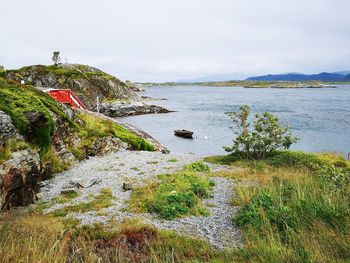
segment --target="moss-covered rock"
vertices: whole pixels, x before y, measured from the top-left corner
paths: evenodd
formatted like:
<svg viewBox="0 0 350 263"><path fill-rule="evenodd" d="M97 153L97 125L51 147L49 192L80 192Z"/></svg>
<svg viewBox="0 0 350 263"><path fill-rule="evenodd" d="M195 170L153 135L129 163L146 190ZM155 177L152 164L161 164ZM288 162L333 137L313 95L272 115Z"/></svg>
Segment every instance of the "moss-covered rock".
<svg viewBox="0 0 350 263"><path fill-rule="evenodd" d="M75 92L81 101L91 110L95 109L96 105L96 97L98 96L101 101L105 99L134 99L138 98L133 89L133 85L124 82L115 77L108 74L98 69L86 65L74 64L62 64L49 66L41 65L36 65L24 67L16 70L8 70L3 74L6 78L20 82L22 79L28 84L40 87L45 87L65 89L70 89Z"/></svg>
<svg viewBox="0 0 350 263"><path fill-rule="evenodd" d="M73 163L91 156L102 155L120 149L141 150L155 150L159 148L154 141L148 139L143 134L135 132L112 119L95 114L73 110L59 103L43 92L29 85L21 85L13 81L0 78L0 207L7 208L13 205L24 205L32 202L35 196L37 182L50 176L54 173L65 170Z"/></svg>

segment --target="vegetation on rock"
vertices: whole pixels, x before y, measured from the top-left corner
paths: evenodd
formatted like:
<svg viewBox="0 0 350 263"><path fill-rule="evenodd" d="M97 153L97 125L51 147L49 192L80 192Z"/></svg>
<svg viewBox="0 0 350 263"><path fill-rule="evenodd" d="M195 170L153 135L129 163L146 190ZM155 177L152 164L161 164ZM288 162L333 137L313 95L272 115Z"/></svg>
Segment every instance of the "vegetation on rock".
<svg viewBox="0 0 350 263"><path fill-rule="evenodd" d="M36 190L36 182L53 174L67 169L74 161L84 159L89 156L102 155L118 149L147 150L152 151L156 149L152 143L138 135L117 123L105 118L100 118L94 115L73 110L59 103L43 92L29 85L21 85L15 82L0 78L0 123L1 127L0 134L0 164L6 165L0 167L0 206L11 206L11 200L16 200L17 205L21 204L20 200L27 194L33 198ZM28 154L33 155L29 160L38 159L37 155L38 151L40 155L39 163L34 162L26 163L25 169L21 169L21 163L14 163L22 160L20 155L11 161L12 155L21 150L29 149ZM24 183L29 189L25 191L20 190ZM30 174L15 174L24 172L35 171ZM17 168L16 173L11 167Z"/></svg>
<svg viewBox="0 0 350 263"><path fill-rule="evenodd" d="M185 216L190 214L195 215L207 215L208 212L201 202L201 198L208 198L214 183L209 180L207 176L202 175L189 171L184 171L180 173L159 175L159 182L153 182L146 185L138 187L133 190L129 206L132 211L139 212L147 211L148 212L155 212L162 218L169 220Z"/></svg>
<svg viewBox="0 0 350 263"><path fill-rule="evenodd" d="M54 65L36 65L24 67L14 70L8 70L2 74L3 77L9 79L19 82L23 80L28 84L43 87L63 89L71 89L88 108L92 110L96 108L96 97L98 96L101 101L105 99L132 99L138 97L133 90L124 82L104 72L90 66L77 64L58 64Z"/></svg>

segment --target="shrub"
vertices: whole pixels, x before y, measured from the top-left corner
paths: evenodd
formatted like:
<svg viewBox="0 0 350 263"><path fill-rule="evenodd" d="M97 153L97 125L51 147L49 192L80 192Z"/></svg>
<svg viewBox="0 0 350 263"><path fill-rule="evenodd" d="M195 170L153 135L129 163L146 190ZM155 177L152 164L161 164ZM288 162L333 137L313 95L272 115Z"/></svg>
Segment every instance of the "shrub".
<svg viewBox="0 0 350 263"><path fill-rule="evenodd" d="M160 182L156 184L152 183L146 186L134 189L130 203L132 210L137 211L144 210L148 212L155 212L162 218L170 220L190 214L197 215L207 215L208 212L201 203L200 198L208 198L212 189L213 183L205 176L186 171L171 175L159 175ZM140 209L140 205L143 207Z"/></svg>
<svg viewBox="0 0 350 263"><path fill-rule="evenodd" d="M194 162L190 164L188 164L184 166L185 170L189 170L199 172L208 172L210 171L210 167L202 162L203 161L196 161L198 162Z"/></svg>
<svg viewBox="0 0 350 263"><path fill-rule="evenodd" d="M225 150L229 152L242 152L246 158L253 159L251 158L263 159L270 153L277 150L285 149L289 149L293 143L297 142L297 138L292 136L288 126L282 126L276 116L270 113L266 112L262 114L256 114L255 117L253 128L250 128L251 124L248 120L250 113L250 108L247 104L240 107L240 111L227 113L235 126L232 128L237 136L234 141L234 145L230 147L224 147Z"/></svg>

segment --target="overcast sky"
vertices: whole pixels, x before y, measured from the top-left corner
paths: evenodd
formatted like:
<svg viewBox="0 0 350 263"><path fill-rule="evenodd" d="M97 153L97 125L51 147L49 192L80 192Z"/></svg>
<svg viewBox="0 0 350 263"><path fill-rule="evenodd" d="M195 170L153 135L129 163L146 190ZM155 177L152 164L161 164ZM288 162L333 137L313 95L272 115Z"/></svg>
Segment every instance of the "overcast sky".
<svg viewBox="0 0 350 263"><path fill-rule="evenodd" d="M129 79L135 81L169 81L217 74L230 73L239 78L246 76L270 73L300 72L311 73L323 71L350 70L350 0L123 0L0 0L1 7L0 22L0 64L8 68L16 68L31 64L51 64L51 51L60 50L62 58L66 58L71 63L80 63L95 66L124 80Z"/></svg>

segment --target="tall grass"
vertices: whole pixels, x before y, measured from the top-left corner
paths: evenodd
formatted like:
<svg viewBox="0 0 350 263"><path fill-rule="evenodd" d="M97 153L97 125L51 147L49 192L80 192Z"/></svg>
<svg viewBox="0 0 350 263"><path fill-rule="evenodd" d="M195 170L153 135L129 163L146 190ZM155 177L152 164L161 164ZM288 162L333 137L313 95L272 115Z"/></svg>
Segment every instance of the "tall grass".
<svg viewBox="0 0 350 263"><path fill-rule="evenodd" d="M310 154L298 152L283 152L275 153L265 160L256 161L252 160L245 160L237 156L209 158L210 161L221 162L241 167L243 172L224 172L216 175L233 177L239 182L236 188L237 198L233 200L233 205L242 205L240 210L233 220L243 231L245 239L245 245L239 254L239 261L258 262L350 262L350 189L349 184L350 180L349 163L337 154Z"/></svg>

